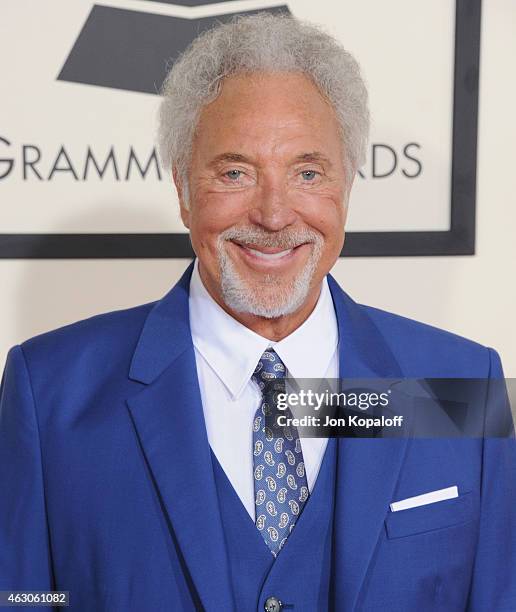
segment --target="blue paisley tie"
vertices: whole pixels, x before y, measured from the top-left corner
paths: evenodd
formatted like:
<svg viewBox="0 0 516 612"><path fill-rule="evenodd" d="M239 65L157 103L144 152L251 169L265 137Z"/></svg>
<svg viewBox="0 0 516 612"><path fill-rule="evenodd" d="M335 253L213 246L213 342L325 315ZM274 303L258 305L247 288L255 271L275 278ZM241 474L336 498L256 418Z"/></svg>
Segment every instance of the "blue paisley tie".
<svg viewBox="0 0 516 612"><path fill-rule="evenodd" d="M268 427L277 409L274 393L284 387L285 367L280 358L272 348L264 352L252 376L262 391L262 402L255 414L253 425L253 455L256 525L261 534L274 556L278 554L299 517L309 495L300 440L296 428L291 426L279 428ZM276 413L291 416L290 409Z"/></svg>

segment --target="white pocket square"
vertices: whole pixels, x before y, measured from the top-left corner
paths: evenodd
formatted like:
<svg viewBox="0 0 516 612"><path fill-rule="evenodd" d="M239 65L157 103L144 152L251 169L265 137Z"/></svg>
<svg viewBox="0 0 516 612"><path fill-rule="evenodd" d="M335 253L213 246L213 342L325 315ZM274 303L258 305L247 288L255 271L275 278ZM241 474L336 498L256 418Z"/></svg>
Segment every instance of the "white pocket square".
<svg viewBox="0 0 516 612"><path fill-rule="evenodd" d="M458 486L452 486L447 488L437 490L416 496L407 498L390 504L390 508L393 512L407 509L429 504L436 502L458 497Z"/></svg>

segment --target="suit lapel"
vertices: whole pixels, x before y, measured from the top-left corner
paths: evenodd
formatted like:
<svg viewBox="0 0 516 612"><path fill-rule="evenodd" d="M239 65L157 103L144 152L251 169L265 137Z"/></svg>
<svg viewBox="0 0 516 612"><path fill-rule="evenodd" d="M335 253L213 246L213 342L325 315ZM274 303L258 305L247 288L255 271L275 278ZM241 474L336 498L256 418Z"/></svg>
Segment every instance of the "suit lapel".
<svg viewBox="0 0 516 612"><path fill-rule="evenodd" d="M407 439L339 438L334 524L333 595L339 609L354 610L380 535L389 505L392 500L396 483L407 445ZM335 308L339 330L339 378L402 378L400 367L379 331L363 309L346 295L330 275L329 284Z"/></svg>
<svg viewBox="0 0 516 612"><path fill-rule="evenodd" d="M206 609L233 610L234 606L227 557L214 477L209 444L207 437L189 325L188 292L192 266L190 266L176 286L153 308L147 319L131 364L130 377L147 385L140 392L126 401L162 505L170 523L172 535L180 549L195 589L197 595Z"/></svg>

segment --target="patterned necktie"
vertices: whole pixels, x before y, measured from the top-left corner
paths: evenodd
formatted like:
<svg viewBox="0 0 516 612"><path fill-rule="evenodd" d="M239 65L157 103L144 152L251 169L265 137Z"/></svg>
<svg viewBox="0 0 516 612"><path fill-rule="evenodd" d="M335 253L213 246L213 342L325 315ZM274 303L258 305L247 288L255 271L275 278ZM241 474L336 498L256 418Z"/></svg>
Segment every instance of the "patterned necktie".
<svg viewBox="0 0 516 612"><path fill-rule="evenodd" d="M277 408L273 391L278 391L278 383L284 387L285 367L280 358L272 348L264 352L252 376L262 391L262 402L255 414L253 425L253 455L256 525L275 558L294 526L309 496L301 445L296 428L292 426L273 429L266 424L266 416L273 416ZM288 408L277 413L288 417L292 414ZM271 392L271 380L275 387Z"/></svg>

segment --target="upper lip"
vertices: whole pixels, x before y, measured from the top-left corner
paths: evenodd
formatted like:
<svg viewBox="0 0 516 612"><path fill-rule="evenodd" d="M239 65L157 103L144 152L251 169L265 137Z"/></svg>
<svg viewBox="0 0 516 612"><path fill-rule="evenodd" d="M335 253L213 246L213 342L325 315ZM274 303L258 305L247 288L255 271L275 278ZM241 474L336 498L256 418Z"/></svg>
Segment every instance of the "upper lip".
<svg viewBox="0 0 516 612"><path fill-rule="evenodd" d="M300 243L295 245L279 247L267 247L260 245L249 243L245 243L238 241L232 241L242 247L259 251L268 254L272 254L281 252L296 248L305 243Z"/></svg>

